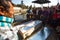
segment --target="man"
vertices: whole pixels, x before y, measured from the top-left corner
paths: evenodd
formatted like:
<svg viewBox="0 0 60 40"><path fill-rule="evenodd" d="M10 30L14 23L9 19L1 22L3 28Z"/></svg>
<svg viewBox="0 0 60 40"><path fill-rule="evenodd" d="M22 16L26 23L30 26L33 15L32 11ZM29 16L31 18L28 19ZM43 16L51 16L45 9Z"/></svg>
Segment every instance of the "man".
<svg viewBox="0 0 60 40"><path fill-rule="evenodd" d="M47 8L45 7L44 7L42 12L41 15L41 19L43 22L43 26L46 26L49 16L49 13Z"/></svg>
<svg viewBox="0 0 60 40"><path fill-rule="evenodd" d="M37 19L36 18L36 8L33 8L32 13L33 11L33 20Z"/></svg>
<svg viewBox="0 0 60 40"><path fill-rule="evenodd" d="M27 11L27 20L30 20L32 17L32 10L31 5Z"/></svg>
<svg viewBox="0 0 60 40"><path fill-rule="evenodd" d="M12 25L11 25L13 22L13 12L14 14L13 6L11 2L11 0L0 0L0 40L18 40L13 38L16 37L13 35L15 35L13 31L11 31Z"/></svg>
<svg viewBox="0 0 60 40"><path fill-rule="evenodd" d="M42 9L40 8L38 12L38 18L40 21L40 17L42 13Z"/></svg>

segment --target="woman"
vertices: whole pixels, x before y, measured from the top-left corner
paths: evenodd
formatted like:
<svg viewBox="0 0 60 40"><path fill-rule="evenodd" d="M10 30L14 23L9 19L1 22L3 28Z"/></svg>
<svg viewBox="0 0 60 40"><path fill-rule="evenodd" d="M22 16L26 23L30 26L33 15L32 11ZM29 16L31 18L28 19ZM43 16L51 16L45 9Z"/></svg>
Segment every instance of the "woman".
<svg viewBox="0 0 60 40"><path fill-rule="evenodd" d="M12 21L13 23L13 12L14 14L13 6L11 2L11 0L0 0L0 40L14 40L15 35L14 37L14 32L10 30L12 26L11 25ZM15 39L15 40L16 40L17 39Z"/></svg>

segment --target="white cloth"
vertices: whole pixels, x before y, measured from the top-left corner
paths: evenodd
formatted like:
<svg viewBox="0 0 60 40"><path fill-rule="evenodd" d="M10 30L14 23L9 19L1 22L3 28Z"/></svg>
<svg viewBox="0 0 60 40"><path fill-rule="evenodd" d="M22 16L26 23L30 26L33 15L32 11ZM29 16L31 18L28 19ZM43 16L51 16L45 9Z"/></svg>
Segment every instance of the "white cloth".
<svg viewBox="0 0 60 40"><path fill-rule="evenodd" d="M9 40L18 40L17 32L16 34L14 31L10 31L10 27L9 29L6 25L6 27L0 27L0 33L1 37L0 35L0 40L6 40L4 39L9 38Z"/></svg>
<svg viewBox="0 0 60 40"><path fill-rule="evenodd" d="M39 10L37 10L36 13L37 16L39 11Z"/></svg>

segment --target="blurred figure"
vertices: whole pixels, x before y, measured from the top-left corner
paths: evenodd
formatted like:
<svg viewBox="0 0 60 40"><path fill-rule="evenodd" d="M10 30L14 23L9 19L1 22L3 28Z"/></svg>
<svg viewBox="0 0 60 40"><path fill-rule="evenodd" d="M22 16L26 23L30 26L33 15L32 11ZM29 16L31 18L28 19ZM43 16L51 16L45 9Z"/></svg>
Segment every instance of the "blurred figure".
<svg viewBox="0 0 60 40"><path fill-rule="evenodd" d="M47 23L47 21L49 17L49 13L47 8L45 6L42 11L41 18L41 20L43 21L43 25L44 27Z"/></svg>
<svg viewBox="0 0 60 40"><path fill-rule="evenodd" d="M32 13L33 11L33 18L35 21L36 17L36 8L33 8Z"/></svg>
<svg viewBox="0 0 60 40"><path fill-rule="evenodd" d="M55 8L53 8L54 12L53 10L52 20L51 23L53 24L51 24L54 30L57 26L57 21L56 23L57 19L57 13Z"/></svg>
<svg viewBox="0 0 60 40"><path fill-rule="evenodd" d="M32 10L31 5L27 11L27 20L30 20L32 16L31 13L32 15Z"/></svg>
<svg viewBox="0 0 60 40"><path fill-rule="evenodd" d="M35 16L36 14L35 18L37 21L38 19L39 15L38 17L39 8L36 9L36 12Z"/></svg>
<svg viewBox="0 0 60 40"><path fill-rule="evenodd" d="M57 11L57 23L59 27L60 25L60 6L59 4Z"/></svg>
<svg viewBox="0 0 60 40"><path fill-rule="evenodd" d="M42 13L42 9L41 8L37 8L36 11L36 19L39 20L40 20L40 17Z"/></svg>
<svg viewBox="0 0 60 40"><path fill-rule="evenodd" d="M0 0L0 40L14 40L14 38L15 38L15 40L17 40L16 38L18 37L14 36L14 33L12 29L12 25L11 24L13 23L13 13L14 13L13 6L11 0ZM15 37L16 37L16 38Z"/></svg>
<svg viewBox="0 0 60 40"><path fill-rule="evenodd" d="M38 18L40 21L40 17L42 13L42 9L40 7L39 9L38 14Z"/></svg>

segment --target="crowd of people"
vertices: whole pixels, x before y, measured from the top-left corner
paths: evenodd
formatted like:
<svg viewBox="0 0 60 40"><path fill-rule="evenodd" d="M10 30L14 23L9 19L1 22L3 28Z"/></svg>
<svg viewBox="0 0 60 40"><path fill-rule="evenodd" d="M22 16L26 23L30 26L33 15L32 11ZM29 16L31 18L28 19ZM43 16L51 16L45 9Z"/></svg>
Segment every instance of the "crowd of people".
<svg viewBox="0 0 60 40"><path fill-rule="evenodd" d="M58 6L47 7L39 8L35 8L31 9L31 6L27 11L27 20L41 20L43 22L43 26L47 25L46 24L51 26L52 28L56 29L57 26L60 26L60 5L56 5Z"/></svg>

